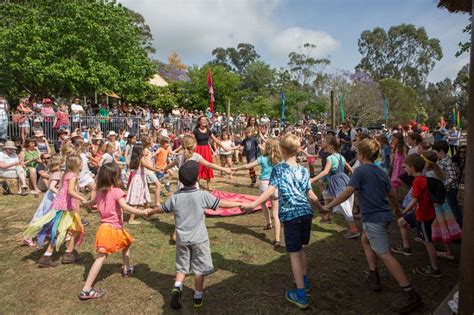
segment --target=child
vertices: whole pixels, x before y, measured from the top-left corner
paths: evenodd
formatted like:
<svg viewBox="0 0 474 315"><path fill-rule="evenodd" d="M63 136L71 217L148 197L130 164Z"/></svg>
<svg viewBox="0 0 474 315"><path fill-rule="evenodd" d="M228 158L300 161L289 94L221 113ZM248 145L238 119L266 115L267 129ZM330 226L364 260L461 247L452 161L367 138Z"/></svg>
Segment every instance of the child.
<svg viewBox="0 0 474 315"><path fill-rule="evenodd" d="M142 163L145 163L148 167L145 166L145 172L147 183L155 186L155 203L158 205L160 202L161 189L161 185L156 174L159 170L153 167L153 163L152 159L154 154L149 150L152 145L152 138L148 136L143 135L141 141L143 148L143 154Z"/></svg>
<svg viewBox="0 0 474 315"><path fill-rule="evenodd" d="M309 288L309 281L307 275L307 270L306 255L303 246L309 244L310 239L313 213L310 203L322 210L317 197L311 189L309 173L307 169L297 164L296 157L299 152L300 146L300 141L296 135L289 133L284 136L280 142L280 150L285 161L274 166L271 175L268 189L263 193L251 204L243 206L241 210L250 211L258 205L264 202L278 190L279 206L279 218L284 226L284 234L286 246L286 250L289 254L293 275L296 282L296 289L286 291L285 296L288 301L294 304L301 309L307 309L309 304L306 292Z"/></svg>
<svg viewBox="0 0 474 315"><path fill-rule="evenodd" d="M77 188L78 176L82 166L82 161L80 157L76 156L69 156L66 161L66 170L60 181L60 188L52 203L50 211L30 224L24 233L24 237L30 238L37 237L39 246L43 245L46 236L50 236L50 243L45 253L41 257L38 262L38 267L54 267L58 264L52 260L52 255L55 248L58 251L69 234L70 238L66 251L62 258L62 264L74 263L80 259L73 252L74 248L82 242L83 236L83 227L79 216L77 212L78 208L77 200L85 202L85 198L78 193Z"/></svg>
<svg viewBox="0 0 474 315"><path fill-rule="evenodd" d="M78 148L77 153L80 157L82 161L82 167L81 171L79 175L79 188L85 191L91 191L94 187L94 177L93 173L89 170L89 160L91 155L89 149L90 143L82 143Z"/></svg>
<svg viewBox="0 0 474 315"><path fill-rule="evenodd" d="M391 303L391 310L400 313L407 313L419 307L422 303L421 299L418 294L410 284L400 264L393 256L390 251L388 236L388 227L392 220L392 211L389 204L389 197L393 207L398 208L398 201L388 178L384 171L373 163L378 157L380 146L375 139L365 139L358 144L358 159L362 165L356 169L350 180L347 188L331 202L325 206L326 210L337 205L346 200L357 190L359 194L359 202L363 226L363 233L361 238L363 247L370 271L369 277L373 291L381 291L380 279L377 267L377 258L381 259L402 290L404 295L403 300Z"/></svg>
<svg viewBox="0 0 474 315"><path fill-rule="evenodd" d="M111 163L115 162L114 153L115 144L111 142L108 142L105 147L105 151L103 155L102 155L99 163L99 167L103 166L104 164Z"/></svg>
<svg viewBox="0 0 474 315"><path fill-rule="evenodd" d="M411 256L411 249L408 237L408 225L412 228L416 228L425 246L430 259L431 265L424 268L416 268L415 271L419 274L436 277L440 277L441 273L438 266L436 250L432 242L432 224L436 216L434 207L428 190L427 179L422 173L425 167L425 163L422 157L417 154L412 154L407 157L404 164L407 174L415 177L413 182L412 191L412 198L406 208L402 211L403 217L398 219L398 223L402 238L403 244L391 248L393 252L402 254L407 256ZM416 211L411 210L416 206Z"/></svg>
<svg viewBox="0 0 474 315"><path fill-rule="evenodd" d="M393 154L391 162L391 168L392 166L391 175L391 184L394 189L394 192L398 199L398 190L401 186L401 183L399 177L403 172L403 166L405 159L407 155L406 145L405 144L403 135L400 133L395 133L392 137Z"/></svg>
<svg viewBox="0 0 474 315"><path fill-rule="evenodd" d="M245 155L247 164L251 163L257 159L258 149L259 144L258 140L255 136L254 129L249 127L245 129L245 137L242 142L241 146L243 150L243 155ZM249 174L251 181L250 187L254 187L256 183L257 176L254 168L249 168Z"/></svg>
<svg viewBox="0 0 474 315"><path fill-rule="evenodd" d="M308 135L308 142L303 152L307 157L307 162L309 167L310 175L311 178L315 176L314 162L316 161L317 148L317 144L313 135Z"/></svg>
<svg viewBox="0 0 474 315"><path fill-rule="evenodd" d="M120 175L121 171L118 165L114 163L109 163L101 167L98 174L97 186L92 195L89 205L97 204L98 211L101 219L101 223L96 234L96 245L97 257L90 270L83 288L80 292L79 297L80 300L86 300L99 298L104 294L104 290L91 288L104 262L108 255L122 250L122 257L123 261L122 272L122 277L130 277L134 270L130 263L130 248L133 238L123 227L123 210L134 214L143 215L148 215L148 209L141 211L126 204L124 191L120 188Z"/></svg>
<svg viewBox="0 0 474 315"><path fill-rule="evenodd" d="M433 151L429 151L421 155L425 162L425 168L429 193L434 205L436 217L432 225L432 240L435 242L442 242L445 246L446 251L437 251L437 256L443 258L454 261L455 257L449 244L454 240L460 239L462 232L445 200L446 192L443 181L444 177L444 173L438 164L437 165L438 159L437 154Z"/></svg>
<svg viewBox="0 0 474 315"><path fill-rule="evenodd" d="M327 152L331 154L327 157L324 169L315 177L311 179L311 183L317 182L318 180L327 176L327 187L322 193L326 204L330 202L346 189L350 177L343 172L346 168L351 175L352 173L352 168L341 154L337 153L339 149L339 143L336 137L331 135L327 135L322 142L322 148ZM347 239L358 238L360 234L355 224L352 212L353 202L353 197L351 196L337 207L333 208L334 213L338 212L343 214L348 225L348 229L343 236ZM330 222L329 213L323 214L323 222Z"/></svg>
<svg viewBox="0 0 474 315"><path fill-rule="evenodd" d="M233 150L240 147L235 147L233 142L230 138L228 133L224 131L221 136L221 140L220 142L221 144L219 148L219 154L222 168L227 166L227 167L232 168L232 158ZM232 175L233 174L229 175L229 179L232 179ZM221 170L221 177L223 177L223 173Z"/></svg>
<svg viewBox="0 0 474 315"><path fill-rule="evenodd" d="M381 134L376 137L380 145L381 166L381 168L385 171L387 175L389 175L390 169L390 154L391 156L390 147L387 137L385 135Z"/></svg>
<svg viewBox="0 0 474 315"><path fill-rule="evenodd" d="M164 176L165 176L166 172L164 171L167 165L168 159L168 157L171 153L170 143L170 139L168 138L163 137L159 142L160 142L160 146L156 151L154 154L155 162L155 168L159 171L155 173L160 183Z"/></svg>
<svg viewBox="0 0 474 315"><path fill-rule="evenodd" d="M133 172L130 175L127 194L125 199L128 204L132 206L147 206L151 202L151 198L146 177L146 169L156 173L156 170L150 162L144 158L144 150L142 145L134 145L131 156L130 163L130 168ZM140 221L135 220L135 214L131 213L128 223L131 224L140 224Z"/></svg>
<svg viewBox="0 0 474 315"><path fill-rule="evenodd" d="M415 132L410 132L408 135L407 140L407 144L408 144L410 148L408 152L408 155L416 154L420 154L419 149L420 144L423 142L423 138L419 133Z"/></svg>
<svg viewBox="0 0 474 315"><path fill-rule="evenodd" d="M129 167L131 156L133 148L137 141L137 138L135 134L129 134L125 146L124 151L125 163L127 167Z"/></svg>
<svg viewBox="0 0 474 315"><path fill-rule="evenodd" d="M260 165L261 167L259 190L262 194L267 190L272 172L274 166L281 162L281 154L279 144L279 140L276 138L271 138L266 143L265 150L263 156L259 156L255 162L234 168L233 171L237 171L243 169L248 169ZM280 221L278 217L278 193L276 190L275 193L271 195L271 215L265 201L261 205L264 216L267 223L264 229L267 230L272 229L272 224L271 217L274 221L275 233L275 239L274 244L275 248L281 247L280 238L280 232L281 228Z"/></svg>
<svg viewBox="0 0 474 315"><path fill-rule="evenodd" d="M445 174L444 183L446 190L446 200L459 226L462 227L462 223L463 217L458 201L459 183L459 171L452 162L451 158L448 156L449 146L446 141L436 141L433 145L432 150L436 152L438 156L438 164L441 168Z"/></svg>
<svg viewBox="0 0 474 315"><path fill-rule="evenodd" d="M197 161L192 160L188 160L179 168L179 181L183 184L183 188L172 195L159 207L149 213L151 214L161 212L174 213L177 236L176 239L176 269L177 269L175 282L172 292L171 307L174 309L181 309L182 286L186 275L193 271L195 280L194 307L198 308L203 305L203 284L206 276L214 272L208 235L205 223L205 209L207 208L215 210L219 207L238 207L242 204L235 202L220 200L208 192L197 189L196 185L198 178L199 165Z"/></svg>
<svg viewBox="0 0 474 315"><path fill-rule="evenodd" d="M51 209L52 203L56 195L57 195L62 174L60 170L61 162L61 157L58 155L53 155L50 160L48 166L49 179L48 180L48 189L44 196L42 201L38 207L30 223L31 224L35 221L47 214ZM36 246L31 238L24 237L21 243L31 247Z"/></svg>

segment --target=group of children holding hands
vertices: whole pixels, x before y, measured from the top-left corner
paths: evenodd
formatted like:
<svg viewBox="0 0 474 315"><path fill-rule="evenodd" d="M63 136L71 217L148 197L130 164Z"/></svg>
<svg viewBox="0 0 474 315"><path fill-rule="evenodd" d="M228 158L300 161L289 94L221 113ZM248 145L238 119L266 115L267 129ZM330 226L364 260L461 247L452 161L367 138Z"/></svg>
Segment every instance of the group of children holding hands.
<svg viewBox="0 0 474 315"><path fill-rule="evenodd" d="M143 135L139 144L130 136L124 149L125 164L129 170L128 191L123 191L122 168L116 155L112 161L102 164L91 187L91 198L87 199L77 190L84 165L80 155L65 154L50 165L51 176L48 190L41 205L24 234L27 239L37 238L40 247L49 238L48 247L38 262L39 267L53 267L58 264L52 260L52 253L67 241L66 253L62 256L62 264L73 263L80 259L73 249L82 242L84 231L78 212L80 202L86 207L96 206L101 223L96 234L97 257L89 272L86 282L79 295L80 300L96 299L105 292L92 286L108 254L121 251L123 259L122 275L127 278L133 274L133 267L130 263L129 251L133 238L124 228L123 210L131 214L130 223L134 223L134 215L148 216L162 212L175 214L176 278L171 293L171 308L181 309L182 284L187 273L194 272L195 282L194 307L203 306L203 285L205 277L214 271L205 220L205 209L216 209L220 207L238 207L248 213L261 204L266 221L266 229L275 229L275 247L283 247L280 236L283 227L284 245L288 253L296 287L285 292L286 299L301 309L309 308L308 294L310 289L308 265L304 248L310 241L313 213L316 208L328 223L330 210L343 214L348 224L347 238L361 237L362 245L370 270L370 286L375 291L382 290L376 261L381 260L400 286L404 297L392 303L391 310L398 312L408 312L422 305L421 298L408 280L401 265L390 252L411 254L406 226L416 227L432 262L429 267L416 269L422 274L440 276L437 257L432 241L440 240L446 243L461 236L461 232L444 200L443 172L437 164L437 156L433 151L408 156L403 164L407 174L413 177L412 199L402 212L403 217L398 220L404 244L390 248L387 228L393 219L392 212L400 213L399 203L387 173L378 161L383 150L379 141L366 136L357 140L357 167L351 167L338 152L338 139L333 135L327 135L322 142L322 151L317 152L310 140L306 153L312 172L298 162L302 145L299 137L291 133L261 141L254 141L253 130L246 130L246 137L240 146L236 146L223 136L220 144L228 150L221 151L222 166L211 163L195 152L196 140L191 134L182 137L179 148L173 152L169 147L169 140L163 139L158 150L153 151L151 138ZM218 199L209 192L199 189L198 178L199 164L231 175L240 169L248 169L253 186L256 182L255 167L260 166L260 196L249 205ZM178 167L178 190L160 204L161 187L160 179L174 167ZM234 167L227 153L237 147L242 147L247 160L247 165ZM362 223L362 235L355 224L352 211L355 192L357 196ZM324 204L320 203L311 185L319 180L324 181L326 187L323 192ZM322 172L312 178L315 157L325 158ZM152 209L148 184L156 185L155 196L156 204ZM173 161L167 160L170 155L176 155ZM452 255L447 244L447 256ZM266 207L270 198L271 208Z"/></svg>

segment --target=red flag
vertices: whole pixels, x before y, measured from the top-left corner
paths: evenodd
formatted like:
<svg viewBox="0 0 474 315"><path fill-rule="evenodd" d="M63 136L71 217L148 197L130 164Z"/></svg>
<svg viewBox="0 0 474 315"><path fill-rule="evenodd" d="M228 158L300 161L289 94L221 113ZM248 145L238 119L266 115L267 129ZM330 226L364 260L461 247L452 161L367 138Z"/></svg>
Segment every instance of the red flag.
<svg viewBox="0 0 474 315"><path fill-rule="evenodd" d="M211 112L214 113L214 104L215 100L214 96L213 85L212 77L210 69L208 69L207 78L209 89L210 98L210 102L209 107Z"/></svg>

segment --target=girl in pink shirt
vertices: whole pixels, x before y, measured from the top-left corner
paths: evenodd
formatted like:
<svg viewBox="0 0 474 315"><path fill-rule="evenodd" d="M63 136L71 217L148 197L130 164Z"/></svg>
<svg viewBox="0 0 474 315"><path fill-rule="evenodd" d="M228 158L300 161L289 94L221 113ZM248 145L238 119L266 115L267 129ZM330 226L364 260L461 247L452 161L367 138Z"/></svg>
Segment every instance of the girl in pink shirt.
<svg viewBox="0 0 474 315"><path fill-rule="evenodd" d="M78 176L82 166L82 159L78 156L69 156L66 160L66 170L60 181L59 190L52 202L50 211L29 225L24 234L25 237L30 238L37 237L39 246L42 246L47 236L51 239L46 251L42 257L38 260L38 267L54 267L58 264L52 260L52 256L54 249L59 250L62 244L66 241L66 236L70 237L66 252L62 258L62 264L76 263L80 258L75 256L73 252L74 248L82 242L84 232L78 212L78 200L84 202L85 198L78 192Z"/></svg>
<svg viewBox="0 0 474 315"><path fill-rule="evenodd" d="M84 286L79 295L79 299L84 300L95 299L101 297L105 291L91 287L96 278L108 254L122 251L123 265L122 276L127 277L131 276L133 272L133 266L130 265L130 248L133 238L128 232L123 229L123 210L133 214L144 215L148 216L150 209L140 210L130 206L125 201L126 194L120 187L120 177L121 171L116 163L106 163L100 169L97 178L97 182L96 189L92 192L91 199L87 204L90 205L97 204L98 211L100 216L101 223L96 234L96 250L98 254L96 259L90 270Z"/></svg>

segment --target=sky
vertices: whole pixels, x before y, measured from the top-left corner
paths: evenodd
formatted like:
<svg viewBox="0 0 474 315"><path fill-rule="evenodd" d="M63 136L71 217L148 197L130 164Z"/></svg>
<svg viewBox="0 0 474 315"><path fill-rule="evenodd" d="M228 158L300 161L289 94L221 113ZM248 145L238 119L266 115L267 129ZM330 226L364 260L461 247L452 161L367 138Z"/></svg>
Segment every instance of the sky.
<svg viewBox="0 0 474 315"><path fill-rule="evenodd" d="M313 57L330 59L331 64L326 70L331 73L343 70L353 70L362 57L358 51L357 41L364 30L371 30L376 27L382 27L387 30L392 26L404 23L425 27L429 37L439 38L444 56L436 65L428 77L429 82L437 82L447 77L454 79L457 73L469 60L468 54L455 58L459 42L467 40L469 36L461 32L467 24L469 16L465 14L451 14L446 9L437 9L437 1L433 0L119 0L126 6L143 15L152 32L157 53L156 58L165 62L171 51L176 51L186 65L201 65L213 59L211 51L217 47L236 47L238 43L251 43L264 61L275 67L287 66L289 52L296 51L305 43L312 43L317 46L311 53Z"/></svg>

